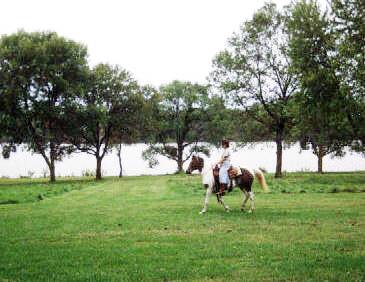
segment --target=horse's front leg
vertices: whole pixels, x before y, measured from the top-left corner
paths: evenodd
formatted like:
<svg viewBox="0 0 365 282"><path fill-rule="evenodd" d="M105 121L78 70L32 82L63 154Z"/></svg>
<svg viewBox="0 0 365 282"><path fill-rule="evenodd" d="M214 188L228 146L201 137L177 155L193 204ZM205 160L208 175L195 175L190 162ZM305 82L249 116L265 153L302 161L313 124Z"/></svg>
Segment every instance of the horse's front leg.
<svg viewBox="0 0 365 282"><path fill-rule="evenodd" d="M232 211L231 210L228 205L225 204L222 196L219 196L219 201L223 206L226 212Z"/></svg>
<svg viewBox="0 0 365 282"><path fill-rule="evenodd" d="M254 211L255 208L254 203L254 195L253 191L251 191L249 192L250 204L250 209L249 211L250 213Z"/></svg>
<svg viewBox="0 0 365 282"><path fill-rule="evenodd" d="M209 199L212 193L212 188L213 187L209 186L206 191L206 195L204 204L204 208L200 211L200 214L202 214L206 212L208 207Z"/></svg>
<svg viewBox="0 0 365 282"><path fill-rule="evenodd" d="M247 201L248 201L249 197L248 193L246 192L248 191L242 190L243 194L243 200L241 208L241 211L244 211L245 206Z"/></svg>

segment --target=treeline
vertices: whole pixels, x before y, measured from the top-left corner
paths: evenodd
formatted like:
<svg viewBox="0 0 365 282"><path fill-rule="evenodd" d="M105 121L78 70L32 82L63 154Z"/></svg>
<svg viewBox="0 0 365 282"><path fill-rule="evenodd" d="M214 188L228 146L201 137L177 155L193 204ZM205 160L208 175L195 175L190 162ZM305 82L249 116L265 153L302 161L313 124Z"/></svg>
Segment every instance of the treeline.
<svg viewBox="0 0 365 282"><path fill-rule="evenodd" d="M42 155L50 170L50 180L55 182L55 162L74 152L85 152L94 156L96 161L96 178L101 179L101 167L104 156L116 146L119 156L121 170L121 144L143 142L151 145L142 155L152 166L157 164L156 155L160 154L176 161L179 172L194 151L209 155L209 149L200 142L218 144L223 137L239 142L275 141L277 149L276 177L281 177L283 145L299 141L303 149L311 149L318 158L318 171L322 173L322 158L328 154L342 155L346 145L354 150L364 152L365 130L365 3L361 0L331 0L327 11L321 10L316 1L298 1L280 12L273 3L268 3L254 14L251 20L244 22L238 31L228 40L227 49L219 53L213 60L213 70L206 85L180 81L174 81L157 89L138 83L129 72L118 66L99 64L92 68L87 63L87 48L81 44L59 36L52 32L39 32L29 33L22 31L0 37L0 136L3 157L9 157L18 144L26 144L28 149Z"/></svg>

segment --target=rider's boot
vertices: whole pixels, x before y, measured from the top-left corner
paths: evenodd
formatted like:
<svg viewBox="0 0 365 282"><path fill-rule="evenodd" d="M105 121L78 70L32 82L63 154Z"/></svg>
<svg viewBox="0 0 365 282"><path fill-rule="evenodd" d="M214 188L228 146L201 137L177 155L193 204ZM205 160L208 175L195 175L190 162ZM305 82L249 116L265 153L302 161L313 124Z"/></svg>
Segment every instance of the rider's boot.
<svg viewBox="0 0 365 282"><path fill-rule="evenodd" d="M225 190L227 189L227 184L221 183L220 186L220 191L216 194L222 196L226 195L225 194Z"/></svg>
<svg viewBox="0 0 365 282"><path fill-rule="evenodd" d="M231 178L229 184L228 188L228 192L231 192L233 189L233 181Z"/></svg>

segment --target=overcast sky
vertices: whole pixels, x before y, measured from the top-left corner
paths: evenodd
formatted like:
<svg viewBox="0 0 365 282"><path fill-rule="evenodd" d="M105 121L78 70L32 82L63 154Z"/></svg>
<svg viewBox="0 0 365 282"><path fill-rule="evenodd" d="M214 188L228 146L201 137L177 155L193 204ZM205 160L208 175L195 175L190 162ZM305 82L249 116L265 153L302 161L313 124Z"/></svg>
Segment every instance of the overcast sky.
<svg viewBox="0 0 365 282"><path fill-rule="evenodd" d="M175 79L204 83L210 71L213 57L225 47L227 40L239 27L242 22L252 17L253 13L263 5L265 1L261 0L114 0L94 1L80 0L65 0L61 1L39 0L1 0L0 34L9 34L21 29L28 31L56 31L58 34L82 43L88 47L90 64L94 65L101 62L117 64L131 72L139 82L156 86L170 82ZM274 0L280 8L289 3L291 0Z"/></svg>

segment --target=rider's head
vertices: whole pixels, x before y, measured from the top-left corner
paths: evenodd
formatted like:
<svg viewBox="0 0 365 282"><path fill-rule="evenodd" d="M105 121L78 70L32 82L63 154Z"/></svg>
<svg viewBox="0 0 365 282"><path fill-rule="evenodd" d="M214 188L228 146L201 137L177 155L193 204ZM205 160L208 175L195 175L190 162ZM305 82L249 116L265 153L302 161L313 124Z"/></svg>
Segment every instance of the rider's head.
<svg viewBox="0 0 365 282"><path fill-rule="evenodd" d="M224 148L228 148L229 146L229 141L227 139L223 139L222 142L222 147Z"/></svg>

